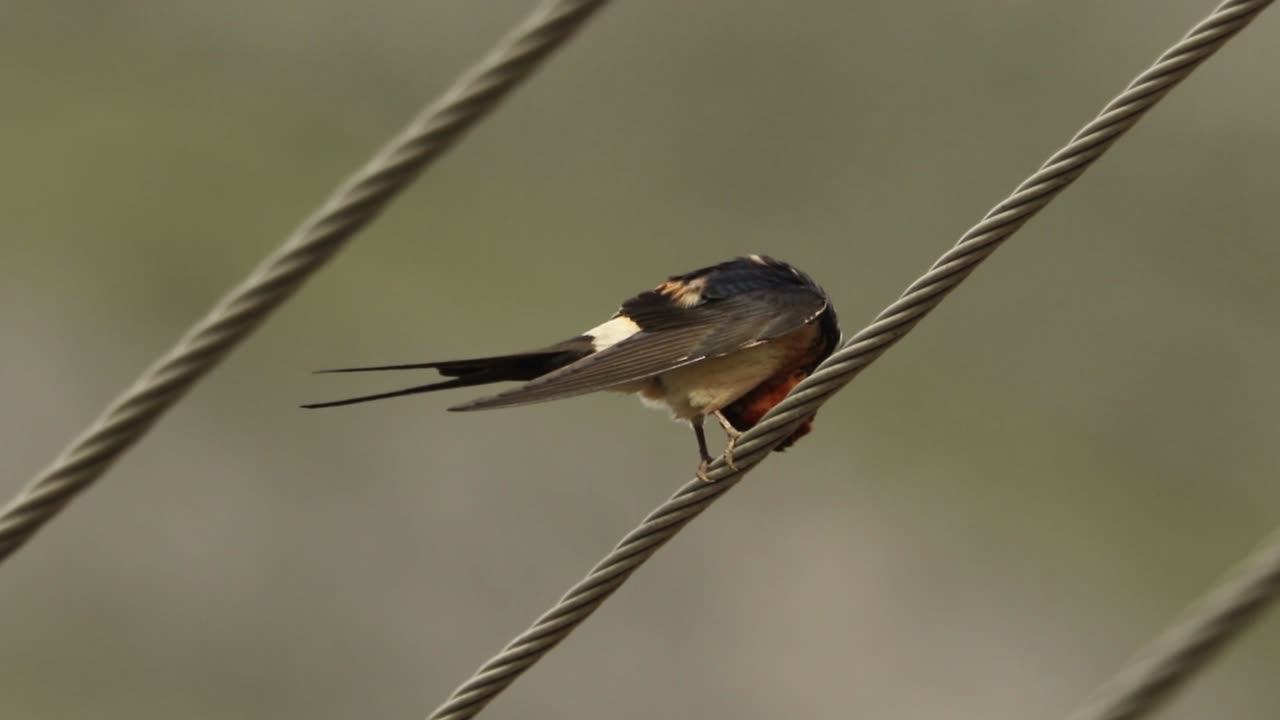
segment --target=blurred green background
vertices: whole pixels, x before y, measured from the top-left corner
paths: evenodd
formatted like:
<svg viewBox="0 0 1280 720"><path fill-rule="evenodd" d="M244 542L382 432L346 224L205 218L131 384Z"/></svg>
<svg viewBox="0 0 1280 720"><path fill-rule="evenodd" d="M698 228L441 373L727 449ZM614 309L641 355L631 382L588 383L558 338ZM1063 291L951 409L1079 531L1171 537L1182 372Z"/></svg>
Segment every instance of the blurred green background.
<svg viewBox="0 0 1280 720"><path fill-rule="evenodd" d="M109 475L0 569L0 716L7 718L413 718L425 716L467 674L543 610L646 512L688 477L697 458L689 431L614 395L461 417L442 410L468 392L306 413L295 406L414 378L309 376L315 367L486 354L537 346L603 321L622 299L670 275L739 254L769 252L810 271L833 295L848 333L856 330L1211 6L1206 1L681 3L668 0L610 7L157 426ZM804 717L1059 718L1280 520L1280 430L1277 158L1280 154L1277 18L1265 16L1180 88L1062 199L1030 224L915 333L821 411L815 435L768 463L683 533L578 632L490 708L492 718ZM82 1L8 3L0 14L0 333L1 491L8 498L365 157L528 11L527 2ZM1272 617L1216 664L1164 718L1274 718L1280 626Z"/></svg>

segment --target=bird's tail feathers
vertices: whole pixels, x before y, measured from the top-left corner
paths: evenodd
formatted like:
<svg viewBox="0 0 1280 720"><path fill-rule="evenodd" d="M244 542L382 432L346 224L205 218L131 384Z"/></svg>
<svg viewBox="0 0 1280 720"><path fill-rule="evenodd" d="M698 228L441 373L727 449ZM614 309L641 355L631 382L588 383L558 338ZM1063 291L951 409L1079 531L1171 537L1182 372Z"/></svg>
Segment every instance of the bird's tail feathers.
<svg viewBox="0 0 1280 720"><path fill-rule="evenodd" d="M508 355L449 361L338 368L315 371L319 373L346 373L425 369L434 369L441 375L451 379L391 391L324 402L304 404L303 408L320 408L340 406L461 387L481 385L507 381L526 381L544 375L590 354L591 350L576 343L568 342L542 350Z"/></svg>

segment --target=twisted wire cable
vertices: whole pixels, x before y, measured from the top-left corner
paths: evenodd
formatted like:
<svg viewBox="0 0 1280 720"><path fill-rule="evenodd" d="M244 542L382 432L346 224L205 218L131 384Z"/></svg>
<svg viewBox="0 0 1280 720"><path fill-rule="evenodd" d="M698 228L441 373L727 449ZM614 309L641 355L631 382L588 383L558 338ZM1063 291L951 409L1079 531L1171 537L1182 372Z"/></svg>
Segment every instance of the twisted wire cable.
<svg viewBox="0 0 1280 720"><path fill-rule="evenodd" d="M1163 633L1073 713L1068 720L1137 720L1157 709L1193 674L1209 663L1229 642L1240 634L1265 610L1280 592L1280 530L1273 533L1225 579L1216 586L1178 622Z"/></svg>
<svg viewBox="0 0 1280 720"><path fill-rule="evenodd" d="M0 511L0 563L18 549L77 495L100 477L156 420L323 265L427 167L502 100L580 27L607 0L548 0L535 11L353 175L276 250L104 410L92 425Z"/></svg>
<svg viewBox="0 0 1280 720"><path fill-rule="evenodd" d="M648 516L552 607L465 681L429 716L429 720L462 720L472 717L588 617L656 551L738 481L830 397L913 328L1002 243L1078 177L1177 84L1271 4L1271 0L1227 0L1161 56L1047 162L972 228L899 298L818 367L754 427L739 438L735 451L736 472L718 457L707 470L711 482L691 480Z"/></svg>

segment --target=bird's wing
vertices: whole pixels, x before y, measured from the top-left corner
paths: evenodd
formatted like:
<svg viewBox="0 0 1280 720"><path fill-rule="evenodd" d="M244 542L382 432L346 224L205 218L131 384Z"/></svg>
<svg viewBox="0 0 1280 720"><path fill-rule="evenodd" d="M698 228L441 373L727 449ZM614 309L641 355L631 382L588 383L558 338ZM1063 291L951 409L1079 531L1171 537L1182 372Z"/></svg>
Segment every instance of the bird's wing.
<svg viewBox="0 0 1280 720"><path fill-rule="evenodd" d="M727 297L712 297L692 307L685 307L652 290L625 302L618 314L634 320L640 331L606 348L516 388L450 408L458 412L536 403L579 395L638 381L705 359L721 356L788 334L810 322L827 309L827 299L819 292L804 286L784 286L739 292Z"/></svg>

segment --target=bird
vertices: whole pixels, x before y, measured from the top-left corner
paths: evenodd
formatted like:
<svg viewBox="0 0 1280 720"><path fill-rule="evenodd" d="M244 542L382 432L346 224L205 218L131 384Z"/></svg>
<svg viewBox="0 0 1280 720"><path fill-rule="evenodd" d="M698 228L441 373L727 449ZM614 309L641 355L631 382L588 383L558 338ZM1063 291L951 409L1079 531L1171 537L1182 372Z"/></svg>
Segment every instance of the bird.
<svg viewBox="0 0 1280 720"><path fill-rule="evenodd" d="M787 263L765 255L748 255L677 275L625 301L609 320L569 339L527 352L458 360L338 368L316 371L325 374L432 369L446 379L387 392L306 404L303 408L327 408L456 388L520 380L521 385L447 408L451 411L474 411L540 403L605 390L637 395L645 405L666 409L674 420L686 422L693 428L699 451L698 477L705 480L712 461L702 423L709 414L718 420L728 439L724 453L728 466L737 471L733 453L737 440L838 347L841 331L829 295L806 274ZM783 451L812 430L814 416L809 416L775 450Z"/></svg>

